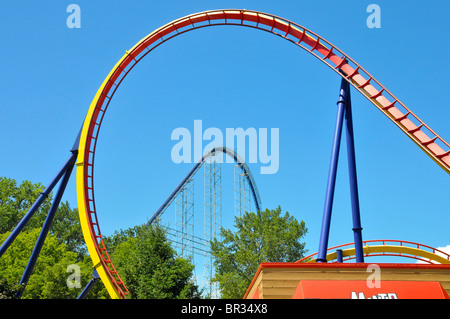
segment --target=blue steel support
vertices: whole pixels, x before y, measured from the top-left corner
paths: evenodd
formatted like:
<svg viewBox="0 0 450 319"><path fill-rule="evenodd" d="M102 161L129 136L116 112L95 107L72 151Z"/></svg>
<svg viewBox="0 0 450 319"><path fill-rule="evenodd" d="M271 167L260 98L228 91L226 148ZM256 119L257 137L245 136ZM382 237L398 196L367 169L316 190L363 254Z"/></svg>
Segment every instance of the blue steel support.
<svg viewBox="0 0 450 319"><path fill-rule="evenodd" d="M21 287L17 295L20 299L33 270L38 257L45 240L58 207L66 187L77 158L80 135L81 135L81 129L71 149L71 155L69 158L51 182L39 196L8 237L2 244L0 247L0 257L2 256L23 229L34 214L43 202L50 194L58 182L62 179L57 193L51 206L35 246L20 282Z"/></svg>
<svg viewBox="0 0 450 319"><path fill-rule="evenodd" d="M71 150L72 154L51 182L39 196L33 204L28 211L22 218L8 237L2 244L0 247L0 257L1 257L25 226L45 199L49 196L51 192L56 185L69 168L72 169L73 165L72 161L75 161L78 153L78 148L81 131L80 130L78 135Z"/></svg>
<svg viewBox="0 0 450 319"><path fill-rule="evenodd" d="M352 112L351 105L350 86L348 82L344 80L341 80L345 83L346 89L345 87L346 94L345 98L346 104L346 110L345 114L346 118L346 134L347 150L348 162L349 178L351 198L352 215L355 250L356 262L364 262L364 258L362 240L362 230L360 218L360 212L358 188L357 180L356 163L354 140L353 127Z"/></svg>
<svg viewBox="0 0 450 319"><path fill-rule="evenodd" d="M35 246L29 260L25 270L19 284L22 285L17 297L21 297L33 270L36 262L52 223L54 217L68 182L76 160L77 156L77 151L72 151L72 154L69 159L68 164L65 169L63 177L58 190L48 213L46 219L42 228Z"/></svg>
<svg viewBox="0 0 450 319"><path fill-rule="evenodd" d="M326 258L331 220L331 215L333 203L336 178L339 154L341 137L345 108L345 96L346 96L344 83L342 81L339 98L337 105L338 106L336 124L333 143L332 147L331 158L325 202L319 246L317 262L327 262Z"/></svg>
<svg viewBox="0 0 450 319"><path fill-rule="evenodd" d="M326 194L324 211L317 262L327 262L326 257L327 251L333 201L341 137L343 123L345 114L348 165L353 225L353 229L355 248L356 262L364 262L362 239L362 230L360 218L359 199L357 180L355 151L350 91L350 84L343 78L341 84L339 99L337 103L338 107L335 133L333 143L330 167Z"/></svg>
<svg viewBox="0 0 450 319"><path fill-rule="evenodd" d="M91 279L80 294L77 298L78 299L85 299L88 294L94 285L100 278L95 268Z"/></svg>
<svg viewBox="0 0 450 319"><path fill-rule="evenodd" d="M342 249L337 249L336 252L337 256L336 258L338 263L342 263L343 261L343 253Z"/></svg>
<svg viewBox="0 0 450 319"><path fill-rule="evenodd" d="M0 258L22 230L25 227L29 220L40 206L42 203L49 195L61 178L65 173L71 164L73 166L73 162L76 158L76 154L72 153L71 157L67 161L51 182L42 193L41 193L32 206L17 225L8 237L3 243L0 249Z"/></svg>

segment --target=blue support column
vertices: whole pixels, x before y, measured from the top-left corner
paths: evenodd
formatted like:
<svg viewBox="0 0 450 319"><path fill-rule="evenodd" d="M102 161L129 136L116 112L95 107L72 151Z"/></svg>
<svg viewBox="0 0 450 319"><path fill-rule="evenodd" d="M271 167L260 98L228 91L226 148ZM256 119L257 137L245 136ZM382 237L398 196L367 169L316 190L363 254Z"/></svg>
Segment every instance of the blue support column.
<svg viewBox="0 0 450 319"><path fill-rule="evenodd" d="M0 258L22 230L26 225L30 219L43 202L49 196L53 189L68 169L72 169L75 161L78 154L78 149L79 141L81 133L81 128L72 148L71 151L72 154L51 182L39 196L11 233L3 243L0 247Z"/></svg>
<svg viewBox="0 0 450 319"><path fill-rule="evenodd" d="M355 148L354 143L353 125L350 92L350 86L348 82L344 80L346 87L346 94L345 98L346 104L346 130L347 152L348 159L349 181L350 185L351 201L353 225L354 238L356 262L364 262L364 258L362 242L362 230L360 218L360 212L358 188L356 166Z"/></svg>
<svg viewBox="0 0 450 319"><path fill-rule="evenodd" d="M347 150L349 174L353 227L356 257L356 262L364 262L362 242L362 230L360 218L359 200L357 180L355 151L350 92L350 84L343 78L341 84L339 99L337 103L338 107L336 125L331 156L331 160L328 179L321 233L318 253L317 262L327 262L326 258L327 252L333 202L338 162L341 136L343 123L345 114Z"/></svg>
<svg viewBox="0 0 450 319"><path fill-rule="evenodd" d="M339 98L337 105L338 106L336 124L333 143L332 147L331 158L325 202L319 246L317 262L327 262L326 257L327 251L332 209L334 196L335 185L338 163L341 137L345 108L345 97L346 95L344 83L341 83L341 88Z"/></svg>
<svg viewBox="0 0 450 319"><path fill-rule="evenodd" d="M17 297L21 297L21 296L33 271L34 267L51 226L54 217L68 182L76 160L78 152L74 151L69 159L68 164L65 171L58 190L49 211L36 243L27 265L19 284L22 285Z"/></svg>
<svg viewBox="0 0 450 319"><path fill-rule="evenodd" d="M77 298L78 299L85 299L94 285L100 278L97 271L96 272L95 268L91 279L80 294Z"/></svg>
<svg viewBox="0 0 450 319"><path fill-rule="evenodd" d="M337 249L336 252L336 258L338 263L342 263L343 261L343 253L342 249Z"/></svg>
<svg viewBox="0 0 450 319"><path fill-rule="evenodd" d="M1 257L25 226L45 199L47 198L53 189L67 170L70 165L74 166L72 163L76 158L76 154L72 154L71 156L63 166L52 181L46 188L39 196L32 206L17 225L8 237L3 243L0 248L0 257Z"/></svg>
<svg viewBox="0 0 450 319"><path fill-rule="evenodd" d="M54 217L70 177L78 155L78 149L81 132L81 129L71 149L71 155L63 166L51 182L39 196L28 211L23 217L0 247L0 257L2 256L23 229L34 214L43 202L50 194L57 183L61 180L60 185L53 202L47 215L46 219L22 277L19 284L22 286L18 292L17 297L21 297L32 272L46 237L49 231Z"/></svg>

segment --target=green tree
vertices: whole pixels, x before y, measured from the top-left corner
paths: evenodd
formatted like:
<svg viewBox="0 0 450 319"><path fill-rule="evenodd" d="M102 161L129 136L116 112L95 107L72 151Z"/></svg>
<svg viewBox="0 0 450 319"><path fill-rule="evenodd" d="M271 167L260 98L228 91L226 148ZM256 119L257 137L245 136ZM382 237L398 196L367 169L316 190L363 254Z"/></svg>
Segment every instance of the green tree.
<svg viewBox="0 0 450 319"><path fill-rule="evenodd" d="M246 212L240 217L235 217L235 231L227 230L222 227L220 233L221 239L214 239L211 243L211 253L213 257L216 270L213 280L219 283L222 298L242 298L261 262L293 262L303 257L306 252L305 245L301 240L307 231L304 221L299 222L287 212L283 216L280 207L274 210L259 211L255 213Z"/></svg>
<svg viewBox="0 0 450 319"><path fill-rule="evenodd" d="M0 299L18 299L17 294L18 294L20 290L20 286L17 284L12 284L8 282L6 278L0 278Z"/></svg>
<svg viewBox="0 0 450 319"><path fill-rule="evenodd" d="M35 183L25 180L19 186L14 179L4 177L0 177L0 234L12 231L24 215L26 214L45 187L39 183ZM78 210L71 208L69 203L67 202L61 202L56 213L49 232L57 238L59 243L65 243L69 251L77 253L78 260L83 260L86 250L78 216ZM51 206L53 194L51 194L43 202L24 228L23 231L28 231L37 228L41 228Z"/></svg>
<svg viewBox="0 0 450 319"><path fill-rule="evenodd" d="M85 246L78 216L78 210L71 208L68 202L61 202L56 213L43 247L40 253L35 267L26 287L22 298L76 298L93 275L92 263ZM44 201L19 235L0 259L0 298L14 298L18 290L18 284L22 276L51 205L53 196L51 193ZM13 179L0 176L0 244L4 242L10 233L30 208L41 193L45 189L43 185L25 180L19 184ZM72 274L66 270L69 265L78 265L81 273L81 287L68 288L67 278ZM87 298L107 298L107 291L101 283L94 286Z"/></svg>
<svg viewBox="0 0 450 319"><path fill-rule="evenodd" d="M87 250L82 232L81 227L79 220L79 216L78 209L69 207L71 205L67 202L61 202L56 213L50 230L50 234L54 235L58 240L59 243L64 243L69 251L75 252L77 255L77 260L83 260L87 252Z"/></svg>
<svg viewBox="0 0 450 319"><path fill-rule="evenodd" d="M108 247L111 251L111 257L117 270L130 292L132 299L167 299L200 298L200 293L198 288L192 281L194 266L188 261L183 258L177 256L166 237L165 233L161 226L155 225L147 226L143 225L130 230L117 233L106 241L110 243L114 242L118 245L114 247Z"/></svg>
<svg viewBox="0 0 450 319"><path fill-rule="evenodd" d="M113 254L116 248L116 247L132 238L135 238L138 234L143 226L136 226L123 230L122 228L118 231L116 230L113 235L109 236L105 236L103 237L103 241L108 252L108 253Z"/></svg>
<svg viewBox="0 0 450 319"><path fill-rule="evenodd" d="M0 177L0 234L13 230L22 218L28 211L45 188L42 184L28 181L23 181L19 186L14 179L4 177ZM79 260L83 260L86 250L80 225L78 217L78 210L71 208L67 201L60 203L54 218L50 229L50 233L58 238L58 243L65 243L69 251L76 252ZM36 212L26 225L23 230L26 231L37 228L41 228L50 209L52 203L53 195L51 194L43 202Z"/></svg>
<svg viewBox="0 0 450 319"><path fill-rule="evenodd" d="M26 213L40 194L45 189L44 186L38 183L33 183L29 181L23 181L19 186L14 179L4 177L0 177L0 233L4 233L12 230ZM40 224L41 226L45 219L45 215L51 205L51 195L42 204L33 217L26 226L25 230L36 228Z"/></svg>
<svg viewBox="0 0 450 319"><path fill-rule="evenodd" d="M64 243L59 243L56 237L49 234L46 239L25 289L22 298L27 299L75 299L80 293L89 280L92 274L92 264L89 258L86 258L82 261L77 261L77 254L68 250ZM21 232L13 243L0 259L0 278L2 278L6 287L11 286L13 291L17 291L17 287L13 286L19 283L41 230L37 228L28 232ZM69 287L67 281L71 273L67 271L69 265L74 265L79 267L80 273L79 287ZM2 242L10 233L5 233L0 236ZM6 291L5 295L9 295Z"/></svg>

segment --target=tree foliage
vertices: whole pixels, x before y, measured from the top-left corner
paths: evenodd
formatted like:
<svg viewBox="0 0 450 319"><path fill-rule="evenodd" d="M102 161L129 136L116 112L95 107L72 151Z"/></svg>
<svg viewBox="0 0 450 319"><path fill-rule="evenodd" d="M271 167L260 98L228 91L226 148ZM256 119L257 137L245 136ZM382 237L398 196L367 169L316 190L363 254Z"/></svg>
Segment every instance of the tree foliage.
<svg viewBox="0 0 450 319"><path fill-rule="evenodd" d="M58 243L58 238L52 235L48 235L45 241L36 264L23 293L22 299L75 299L90 279L92 272L92 264L90 260L77 261L77 254L67 250L67 246L63 243ZM19 283L40 232L40 229L36 228L27 232L20 233L14 242L0 259L0 276L4 281L15 293L19 290L14 286ZM69 288L67 284L67 280L70 274L67 269L69 265L77 265L80 269L80 285L79 289ZM3 242L9 234L9 232L1 235L0 240ZM5 295L9 295L6 291ZM12 294L10 291L10 298Z"/></svg>
<svg viewBox="0 0 450 319"><path fill-rule="evenodd" d="M261 262L286 262L298 260L305 252L305 245L300 241L307 231L304 222L299 222L287 212L283 215L279 206L276 210L267 210L255 213L246 213L235 220L235 232L221 228L221 240L214 239L211 243L211 251L215 260L216 270L214 280L219 282L223 298L241 298L248 286ZM193 281L194 267L190 261L178 256L166 236L164 229L157 225L144 225L118 231L111 236L102 238L117 270L131 293L131 298L140 299L173 298L200 298L202 293ZM93 272L91 259L87 253L78 217L78 211L65 202L60 204L32 274L25 288L22 298L42 299L47 298L76 298L91 278ZM30 220L27 225L0 259L0 298L16 298L19 287L18 286L52 202L51 193ZM44 189L41 184L24 181L19 184L13 179L0 176L0 245L5 240ZM109 298L105 287L101 283L94 286L87 298ZM80 270L79 287L70 287L68 280L71 274L68 266L74 266Z"/></svg>
<svg viewBox="0 0 450 319"><path fill-rule="evenodd" d="M131 294L131 298L138 299L171 299L200 298L200 293L197 286L193 283L192 279L194 267L190 262L178 256L168 240L162 227L157 225L143 225L126 231L116 232L116 234L107 240L112 251L111 256L115 266L129 290ZM116 247L111 247L114 243Z"/></svg>
<svg viewBox="0 0 450 319"><path fill-rule="evenodd" d="M35 266L23 293L22 298L42 299L47 298L57 299L68 298L72 299L76 298L90 279L93 271L91 259L87 254L79 222L77 209L72 209L68 202L62 202L59 206ZM0 290L3 298L15 298L19 289L18 284L22 277L52 202L53 197L51 193L43 202L24 228L0 259ZM13 229L27 212L44 189L43 185L25 180L18 185L16 181L10 178L0 177L0 244L4 242ZM67 285L67 278L71 275L67 270L69 265L76 265L80 270L80 286L72 288ZM92 290L90 297L101 298L106 297L106 290L100 286Z"/></svg>
<svg viewBox="0 0 450 319"><path fill-rule="evenodd" d="M146 227L140 226L117 232L112 236L103 239L116 266L131 292L132 298L197 298L201 295L196 285L192 282L193 266L190 262L177 256L161 228L156 226ZM93 272L91 259L87 253L78 217L78 209L72 209L68 202L62 202L59 206L31 276L25 288L22 298L40 299L45 298L76 298L91 278ZM52 193L44 201L23 230L0 259L0 298L15 298L19 289L18 285L28 262L52 202ZM27 212L44 189L43 185L25 180L19 184L13 179L0 176L0 243L3 243L13 229ZM69 287L68 280L71 274L67 266L76 266L80 270L79 287ZM88 298L108 298L106 290L100 281L89 293Z"/></svg>
<svg viewBox="0 0 450 319"><path fill-rule="evenodd" d="M25 180L19 186L15 180L10 178L0 177L0 234L12 231L22 218L26 214L40 194L44 191L45 187L39 183L35 183ZM82 260L86 252L82 233L78 218L78 209L71 209L69 202L61 202L56 213L50 229L50 234L56 237L59 243L65 243L70 251L76 252L80 260ZM53 196L51 193L43 202L24 228L25 232L42 227L53 200Z"/></svg>
<svg viewBox="0 0 450 319"><path fill-rule="evenodd" d="M29 209L37 198L40 193L44 191L44 186L40 184L34 184L29 181L23 181L19 186L14 179L8 178L0 177L0 233L4 233L13 229ZM38 227L37 225L42 225L45 219L45 214L49 209L51 205L51 196L44 201L35 214L33 219L29 221L24 231Z"/></svg>
<svg viewBox="0 0 450 319"><path fill-rule="evenodd" d="M274 210L259 211L255 213L247 212L240 217L235 217L235 231L227 230L222 227L220 233L220 239L214 239L211 243L211 252L215 260L216 271L213 280L219 283L221 293L223 298L242 298L261 262L293 262L303 257L306 252L305 245L301 240L307 231L304 221L299 222L287 212L283 215L280 207Z"/></svg>

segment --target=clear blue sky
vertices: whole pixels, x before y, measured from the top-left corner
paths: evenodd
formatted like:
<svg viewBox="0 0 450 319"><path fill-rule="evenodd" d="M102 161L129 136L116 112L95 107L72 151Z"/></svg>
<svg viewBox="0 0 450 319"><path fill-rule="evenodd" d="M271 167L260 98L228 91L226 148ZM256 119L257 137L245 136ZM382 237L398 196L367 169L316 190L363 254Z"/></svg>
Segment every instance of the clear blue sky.
<svg viewBox="0 0 450 319"><path fill-rule="evenodd" d="M449 1L363 1L359 0L289 1L81 1L3 1L0 5L0 34L2 70L0 80L0 135L1 141L0 176L47 184L65 161L96 91L118 59L139 40L160 26L182 16L209 9L244 8L271 13L291 20L317 33L351 56L441 136L450 142L449 75L450 70L446 54L450 49L448 38L450 6ZM167 42L148 55L126 78L111 103L101 130L95 165L95 194L102 233L109 236L114 230L144 223L191 168L193 164L174 164L170 156L172 147L171 132L180 126L193 130L194 119L202 119L204 128L280 128L280 170L274 175L259 175L259 163L251 166L265 208L281 207L305 222L309 232L305 239L310 253L317 252L321 225L340 78L323 64L299 48L279 38L257 30L234 27L214 27L191 32ZM449 202L450 177L358 92L352 91L363 239L402 239L437 247L449 246L450 207ZM333 246L353 241L345 146L343 141L339 168L329 245ZM233 213L232 163L223 169L224 227L231 227L230 217ZM66 25L67 5L77 3L81 9L81 29L69 29ZM381 29L368 29L366 7L373 2L381 7ZM64 197L73 207L77 206L74 173ZM196 191L196 215L203 215L202 192ZM199 174L195 188L201 189L204 180Z"/></svg>

